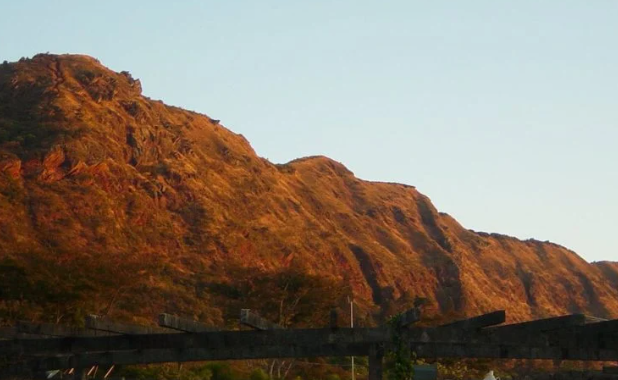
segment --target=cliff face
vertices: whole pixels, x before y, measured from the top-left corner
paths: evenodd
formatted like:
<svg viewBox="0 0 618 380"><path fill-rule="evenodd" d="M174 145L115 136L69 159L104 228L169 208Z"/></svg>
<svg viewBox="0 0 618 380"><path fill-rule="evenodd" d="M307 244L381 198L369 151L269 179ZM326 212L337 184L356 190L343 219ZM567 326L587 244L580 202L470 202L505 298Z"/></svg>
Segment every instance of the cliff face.
<svg viewBox="0 0 618 380"><path fill-rule="evenodd" d="M430 298L436 312L457 312L471 314L505 308L513 321L576 312L618 317L618 272L613 265L590 265L571 251L554 244L473 232L462 227L455 219L436 210L428 198L409 185L361 181L339 163L324 157L305 157L279 166L257 156L247 141L210 118L142 97L140 83L128 73L114 73L89 56L38 55L32 59L0 66L0 254L7 266L36 278L37 273L47 273L48 285L66 287L72 296L86 288L92 295L86 311L151 315L163 310L202 315L215 309L195 284L201 279L224 274L226 265L233 262L263 270L291 266L337 279L350 286L359 304L368 309L408 299L410 295ZM62 319L65 311L57 311L56 320ZM32 311L40 319L50 318Z"/></svg>

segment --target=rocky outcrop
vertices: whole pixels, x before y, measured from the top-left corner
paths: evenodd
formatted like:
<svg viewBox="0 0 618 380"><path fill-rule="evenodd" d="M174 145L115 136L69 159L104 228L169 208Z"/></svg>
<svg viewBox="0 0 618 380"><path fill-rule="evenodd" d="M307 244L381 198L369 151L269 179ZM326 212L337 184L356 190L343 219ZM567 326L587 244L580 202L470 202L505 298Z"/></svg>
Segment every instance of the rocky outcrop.
<svg viewBox="0 0 618 380"><path fill-rule="evenodd" d="M14 157L7 157L3 159L0 157L0 173L4 173L7 176L15 180L21 177L21 160Z"/></svg>

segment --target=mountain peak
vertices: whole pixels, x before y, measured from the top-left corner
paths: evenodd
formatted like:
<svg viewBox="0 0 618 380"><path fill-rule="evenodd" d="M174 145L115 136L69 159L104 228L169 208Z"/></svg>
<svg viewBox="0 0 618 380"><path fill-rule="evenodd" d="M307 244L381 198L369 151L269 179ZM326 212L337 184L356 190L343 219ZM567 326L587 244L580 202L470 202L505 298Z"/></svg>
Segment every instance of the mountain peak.
<svg viewBox="0 0 618 380"><path fill-rule="evenodd" d="M55 104L61 111L68 112L77 109L78 103L89 102L100 103L106 101L129 99L141 95L141 84L127 72L116 73L106 68L97 60L91 57L83 55L62 55L40 54L30 59L23 59L15 63L5 63L0 68L0 87L6 100L15 99L3 110L3 114L9 111L11 115L36 116L43 110L35 108L45 102Z"/></svg>

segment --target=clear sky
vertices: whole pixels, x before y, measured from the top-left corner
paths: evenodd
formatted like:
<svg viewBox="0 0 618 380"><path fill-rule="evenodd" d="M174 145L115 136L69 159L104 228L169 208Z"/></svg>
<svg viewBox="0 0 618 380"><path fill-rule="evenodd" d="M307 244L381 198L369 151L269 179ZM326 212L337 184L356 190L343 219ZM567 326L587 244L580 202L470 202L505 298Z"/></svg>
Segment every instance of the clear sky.
<svg viewBox="0 0 618 380"><path fill-rule="evenodd" d="M450 214L470 229L556 242L572 249L588 260L618 260L618 0L421 1L314 0L310 1L128 1L0 0L0 60L12 61L41 52L90 54L115 71L127 70L142 81L145 95L207 114L249 139L258 154L274 162L285 162L301 156L323 154L341 162L363 179L409 183L431 198L438 209Z"/></svg>

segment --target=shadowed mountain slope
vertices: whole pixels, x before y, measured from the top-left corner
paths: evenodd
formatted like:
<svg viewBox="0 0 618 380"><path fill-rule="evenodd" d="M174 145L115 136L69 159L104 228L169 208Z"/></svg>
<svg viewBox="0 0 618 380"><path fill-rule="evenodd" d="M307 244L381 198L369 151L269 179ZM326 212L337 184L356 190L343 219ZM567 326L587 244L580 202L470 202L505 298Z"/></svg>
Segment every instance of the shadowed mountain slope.
<svg viewBox="0 0 618 380"><path fill-rule="evenodd" d="M0 278L6 284L15 276L23 276L28 291L16 289L1 294L5 321L21 317L62 321L90 312L148 317L163 311L189 314L220 324L219 308L204 291L204 284L217 276L228 277L231 263L265 272L290 266L339 281L366 311L402 305L415 296L428 297L435 313L471 314L505 308L510 319L519 320L577 312L618 317L618 272L612 264L592 265L561 245L469 231L447 214L439 213L428 198L409 185L361 181L341 164L325 157L306 157L279 166L257 156L244 137L234 133L207 116L167 105L142 96L140 83L127 72L114 73L91 57L74 55L41 55L0 66L0 258L2 262ZM32 293L37 286L47 289L45 294Z"/></svg>

